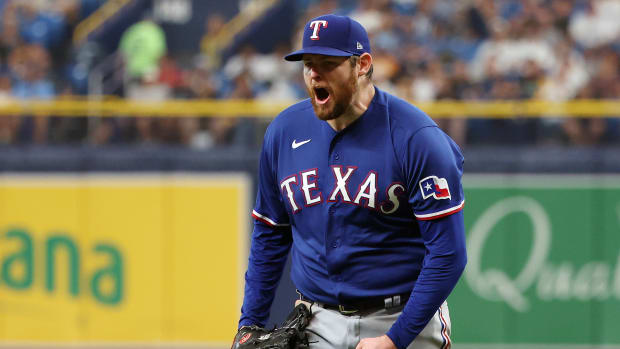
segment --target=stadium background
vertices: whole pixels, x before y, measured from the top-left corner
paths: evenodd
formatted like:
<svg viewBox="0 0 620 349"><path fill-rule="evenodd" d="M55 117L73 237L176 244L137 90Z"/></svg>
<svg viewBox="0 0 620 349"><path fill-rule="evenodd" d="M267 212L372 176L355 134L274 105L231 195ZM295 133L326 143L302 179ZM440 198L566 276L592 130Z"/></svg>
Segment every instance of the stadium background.
<svg viewBox="0 0 620 349"><path fill-rule="evenodd" d="M375 63L375 84L421 106L459 143L465 155L466 220L469 258L468 270L450 298L455 348L620 348L620 87L620 2L613 0L387 0L365 1L337 0L0 0L0 347L186 347L227 348L234 334L241 301L259 147L268 121L290 103L305 97L299 65L282 62L282 55L299 45L300 26L313 16L329 12L351 15L369 30ZM270 325L282 320L296 295L286 271L270 319Z"/></svg>

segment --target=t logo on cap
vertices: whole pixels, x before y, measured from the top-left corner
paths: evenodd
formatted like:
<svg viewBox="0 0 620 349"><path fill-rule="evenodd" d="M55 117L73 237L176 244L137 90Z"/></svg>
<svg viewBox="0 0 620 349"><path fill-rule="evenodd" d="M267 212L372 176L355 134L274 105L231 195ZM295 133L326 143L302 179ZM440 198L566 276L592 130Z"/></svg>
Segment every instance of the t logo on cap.
<svg viewBox="0 0 620 349"><path fill-rule="evenodd" d="M318 33L320 29L321 26L326 27L327 27L328 23L327 21L323 20L314 20L316 21L312 21L309 25L312 29L313 27L313 33L311 37L310 35L310 39L314 40L318 40L319 38Z"/></svg>
<svg viewBox="0 0 620 349"><path fill-rule="evenodd" d="M302 60L304 54L310 54L342 57L359 56L371 52L369 39L366 31L360 23L346 16L341 16L332 14L328 14L313 18L306 23L302 37L302 48L289 54L284 57L286 61L298 61ZM325 29L319 34L320 30L329 26L329 30Z"/></svg>

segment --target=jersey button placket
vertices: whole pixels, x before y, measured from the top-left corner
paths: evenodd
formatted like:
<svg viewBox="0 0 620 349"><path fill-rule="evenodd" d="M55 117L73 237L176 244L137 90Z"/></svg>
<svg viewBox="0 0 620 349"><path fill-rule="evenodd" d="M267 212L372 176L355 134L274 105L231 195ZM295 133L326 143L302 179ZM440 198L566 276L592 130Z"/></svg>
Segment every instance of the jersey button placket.
<svg viewBox="0 0 620 349"><path fill-rule="evenodd" d="M336 135L332 140L332 144L330 148L331 155L330 158L330 162L333 163L337 161L341 160L341 156L337 151L338 146L341 140L341 135Z"/></svg>

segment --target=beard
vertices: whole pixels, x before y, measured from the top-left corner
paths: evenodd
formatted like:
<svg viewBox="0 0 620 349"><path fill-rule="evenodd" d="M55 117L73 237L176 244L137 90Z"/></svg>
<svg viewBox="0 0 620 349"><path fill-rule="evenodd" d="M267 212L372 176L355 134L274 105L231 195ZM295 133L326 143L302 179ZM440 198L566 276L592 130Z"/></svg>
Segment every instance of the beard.
<svg viewBox="0 0 620 349"><path fill-rule="evenodd" d="M322 104L317 103L317 93L314 88L306 86L307 91L311 101L315 114L319 119L324 121L336 119L348 111L351 106L353 95L358 91L357 80L352 71L348 80L340 83L333 88L326 89L329 94L329 99L326 103Z"/></svg>

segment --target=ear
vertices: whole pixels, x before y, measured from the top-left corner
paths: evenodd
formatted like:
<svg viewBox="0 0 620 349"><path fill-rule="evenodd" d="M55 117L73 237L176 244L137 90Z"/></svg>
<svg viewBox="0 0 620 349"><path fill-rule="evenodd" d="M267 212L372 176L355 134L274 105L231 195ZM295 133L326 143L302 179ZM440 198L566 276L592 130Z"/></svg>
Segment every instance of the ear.
<svg viewBox="0 0 620 349"><path fill-rule="evenodd" d="M360 70L359 68L358 76L362 76L366 74L370 70L372 63L372 56L368 53L363 53L360 57L359 61L360 65Z"/></svg>

